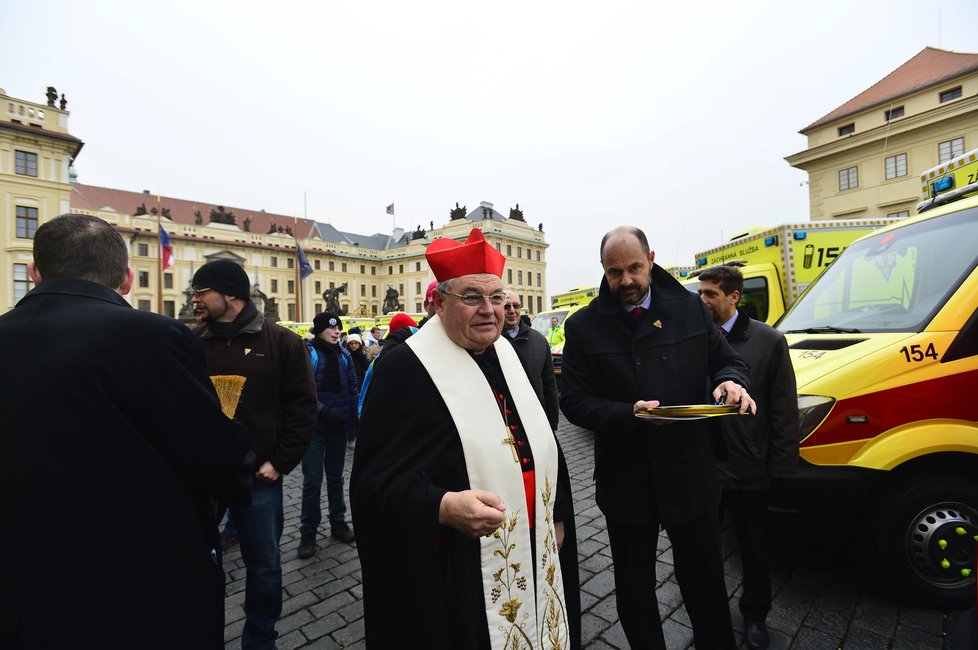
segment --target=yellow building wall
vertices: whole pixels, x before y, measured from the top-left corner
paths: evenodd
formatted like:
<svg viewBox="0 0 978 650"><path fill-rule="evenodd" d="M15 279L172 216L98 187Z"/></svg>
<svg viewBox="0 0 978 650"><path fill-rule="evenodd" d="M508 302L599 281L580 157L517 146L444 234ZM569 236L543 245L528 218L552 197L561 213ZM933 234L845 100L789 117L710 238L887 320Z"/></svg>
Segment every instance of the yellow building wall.
<svg viewBox="0 0 978 650"><path fill-rule="evenodd" d="M811 220L850 218L877 218L904 211L911 216L917 213L915 207L920 198L919 178L921 173L939 163L938 143L958 138L964 138L964 152L978 148L978 74L972 74L832 122L807 133L809 149L787 157L789 163L808 172L810 215ZM906 153L907 175L886 180L885 158ZM858 188L840 191L839 172L852 167L857 168ZM962 85L962 97L943 104L939 102L939 92ZM904 106L904 116L886 123L885 111L900 106ZM854 134L838 136L839 127L855 123Z"/></svg>
<svg viewBox="0 0 978 650"><path fill-rule="evenodd" d="M0 313L10 310L15 302L15 270L25 271L27 263L32 261L32 239L17 237L16 221L17 206L37 209L38 225L68 209L70 192L68 170L72 154L79 145L45 136L44 131L66 133L67 111L10 97L0 88L0 122L18 121L25 125L38 125L44 130L34 133L0 127ZM16 174L15 159L17 150L37 155L37 177ZM18 283L21 289L31 286L27 283Z"/></svg>

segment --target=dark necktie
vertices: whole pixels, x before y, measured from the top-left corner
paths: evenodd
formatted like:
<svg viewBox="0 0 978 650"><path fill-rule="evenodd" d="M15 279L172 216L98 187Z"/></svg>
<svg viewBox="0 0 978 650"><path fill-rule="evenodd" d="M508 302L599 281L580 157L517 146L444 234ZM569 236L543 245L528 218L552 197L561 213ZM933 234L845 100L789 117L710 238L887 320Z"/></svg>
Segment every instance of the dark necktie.
<svg viewBox="0 0 978 650"><path fill-rule="evenodd" d="M728 335L728 333L726 329L719 325L717 325L717 328L719 332L722 336L726 338Z"/></svg>
<svg viewBox="0 0 978 650"><path fill-rule="evenodd" d="M629 312L631 316L639 316L644 313L645 309L645 308L641 306L636 306L638 307L635 307Z"/></svg>

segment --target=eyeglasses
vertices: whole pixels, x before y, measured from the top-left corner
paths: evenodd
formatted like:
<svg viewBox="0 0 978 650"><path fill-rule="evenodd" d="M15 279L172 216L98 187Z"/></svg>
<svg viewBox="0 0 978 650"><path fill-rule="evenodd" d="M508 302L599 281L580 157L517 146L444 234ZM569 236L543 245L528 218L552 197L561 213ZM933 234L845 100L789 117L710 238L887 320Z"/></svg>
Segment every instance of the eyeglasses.
<svg viewBox="0 0 978 650"><path fill-rule="evenodd" d="M495 307L501 306L506 302L507 298L506 294L501 292L488 295L476 294L467 294L461 295L446 291L445 294L453 296L457 298L465 305L471 307L481 306L484 301L488 300L491 305Z"/></svg>
<svg viewBox="0 0 978 650"><path fill-rule="evenodd" d="M202 288L200 289L191 287L190 292L193 297L200 297L205 293L212 290L211 288Z"/></svg>
<svg viewBox="0 0 978 650"><path fill-rule="evenodd" d="M521 304L517 303L508 303L503 307L507 310L511 310L510 309L518 311L521 309Z"/></svg>

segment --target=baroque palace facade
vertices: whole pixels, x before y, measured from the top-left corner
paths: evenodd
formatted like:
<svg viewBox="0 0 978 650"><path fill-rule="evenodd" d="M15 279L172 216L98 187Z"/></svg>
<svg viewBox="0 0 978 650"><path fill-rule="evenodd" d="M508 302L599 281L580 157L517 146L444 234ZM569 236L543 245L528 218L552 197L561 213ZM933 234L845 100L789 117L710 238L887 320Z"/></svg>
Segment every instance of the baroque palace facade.
<svg viewBox="0 0 978 650"><path fill-rule="evenodd" d="M137 308L188 320L189 284L195 270L209 260L227 258L242 263L253 283L253 293L284 320L307 320L325 308L326 292L340 288L337 299L346 316L368 318L381 315L394 290L400 311L421 312L425 289L433 278L423 254L427 244L440 236L464 241L472 227L481 228L487 240L508 257L503 282L519 294L531 315L546 309L546 241L542 225L528 225L519 209L511 209L507 218L486 201L471 211L457 205L448 221L436 227L434 220L410 233L396 227L391 234L364 235L343 231L314 220L176 198L80 184L74 180L72 166L84 143L68 132L66 102L50 87L45 105L10 97L0 88L0 262L0 314L8 310L32 287L26 266L32 259L32 236L38 225L67 211L95 215L113 224L128 242L135 279L128 300ZM160 275L159 266L160 242L158 224L168 233L175 262ZM312 274L299 282L296 272L296 242L314 269Z"/></svg>
<svg viewBox="0 0 978 650"><path fill-rule="evenodd" d="M814 220L913 216L917 214L916 203L923 201L921 175L929 169L955 160L978 147L978 53L962 53L926 47L922 51L861 93L800 131L807 139L808 148L785 158L789 164L808 173L810 218Z"/></svg>

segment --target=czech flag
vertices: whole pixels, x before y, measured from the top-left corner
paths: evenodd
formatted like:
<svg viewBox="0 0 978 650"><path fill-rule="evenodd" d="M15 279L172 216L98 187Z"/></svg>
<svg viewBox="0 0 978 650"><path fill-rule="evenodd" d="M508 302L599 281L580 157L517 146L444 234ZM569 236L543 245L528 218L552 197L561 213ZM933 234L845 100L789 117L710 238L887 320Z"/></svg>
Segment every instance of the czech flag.
<svg viewBox="0 0 978 650"><path fill-rule="evenodd" d="M162 255L162 265L163 271L174 265L174 260L172 248L168 235L164 229L160 226L160 239Z"/></svg>

